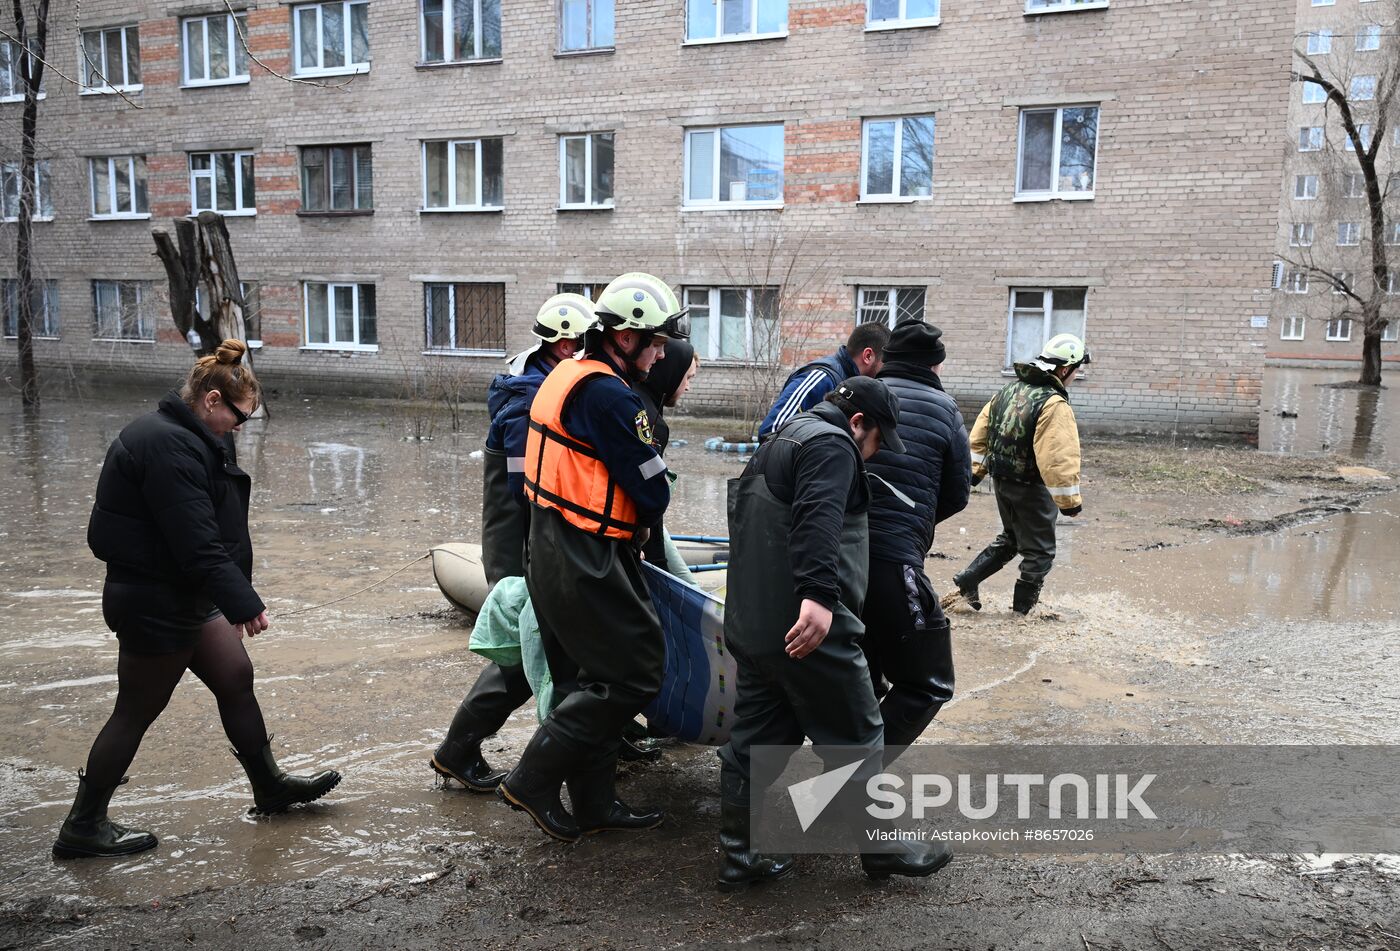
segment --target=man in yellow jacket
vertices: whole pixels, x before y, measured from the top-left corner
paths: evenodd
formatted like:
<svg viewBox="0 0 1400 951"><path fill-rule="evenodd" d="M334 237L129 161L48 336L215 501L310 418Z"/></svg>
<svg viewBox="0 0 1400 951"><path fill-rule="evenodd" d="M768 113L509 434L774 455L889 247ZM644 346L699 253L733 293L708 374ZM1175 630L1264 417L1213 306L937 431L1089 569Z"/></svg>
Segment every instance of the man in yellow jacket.
<svg viewBox="0 0 1400 951"><path fill-rule="evenodd" d="M973 485L991 473L1003 532L953 579L959 593L976 611L981 609L978 585L1021 554L1020 575L1014 589L1013 610L1024 615L1037 603L1042 585L1056 554L1056 522L1059 512L1074 518L1083 510L1080 486L1080 445L1076 420L1066 390L1081 366L1091 361L1082 340L1068 333L1052 337L1036 360L1015 365L1017 380L1007 385L981 410L970 436Z"/></svg>

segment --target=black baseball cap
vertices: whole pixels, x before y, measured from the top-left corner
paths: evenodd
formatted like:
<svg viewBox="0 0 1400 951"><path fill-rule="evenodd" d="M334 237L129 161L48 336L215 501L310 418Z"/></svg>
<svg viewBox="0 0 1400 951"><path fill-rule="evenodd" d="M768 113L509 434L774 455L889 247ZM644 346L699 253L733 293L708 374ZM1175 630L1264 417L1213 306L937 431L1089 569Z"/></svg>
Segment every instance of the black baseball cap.
<svg viewBox="0 0 1400 951"><path fill-rule="evenodd" d="M837 385L835 392L875 422L881 433L883 447L897 453L905 452L905 446L897 432L899 406L897 398L882 381L870 377L854 376Z"/></svg>

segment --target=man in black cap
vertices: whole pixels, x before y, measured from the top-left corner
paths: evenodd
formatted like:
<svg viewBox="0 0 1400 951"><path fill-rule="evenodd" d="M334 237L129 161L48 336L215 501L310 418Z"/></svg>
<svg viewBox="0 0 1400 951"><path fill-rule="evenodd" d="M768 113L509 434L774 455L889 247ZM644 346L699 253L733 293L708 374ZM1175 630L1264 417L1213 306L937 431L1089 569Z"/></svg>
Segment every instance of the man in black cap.
<svg viewBox="0 0 1400 951"><path fill-rule="evenodd" d="M866 632L862 644L884 723L886 763L899 748L915 742L953 693L954 677L949 625L923 566L931 548L937 523L963 510L969 501L971 465L968 435L956 402L944 391L939 376L946 356L939 329L918 319L902 321L893 330L879 377L896 396L899 404L898 427L907 449L903 454L881 450L867 462L868 471L875 477L870 512L870 570L863 616Z"/></svg>
<svg viewBox="0 0 1400 951"><path fill-rule="evenodd" d="M859 641L864 629L860 617L867 582L869 488L863 463L883 445L892 453L905 451L897 426L898 403L883 382L854 376L837 385L825 401L785 422L749 461L741 477L729 482L730 569L725 614L725 640L738 665L734 722L729 743L721 749L721 863L717 885L726 891L788 874L792 858L755 853L750 844L750 804L776 776L765 774L752 783L751 751L754 746L798 746L808 737L819 750L862 763L847 787L863 789L866 778L879 770L884 728ZM862 852L862 864L870 876L929 875L948 862L950 849L909 842L895 852Z"/></svg>

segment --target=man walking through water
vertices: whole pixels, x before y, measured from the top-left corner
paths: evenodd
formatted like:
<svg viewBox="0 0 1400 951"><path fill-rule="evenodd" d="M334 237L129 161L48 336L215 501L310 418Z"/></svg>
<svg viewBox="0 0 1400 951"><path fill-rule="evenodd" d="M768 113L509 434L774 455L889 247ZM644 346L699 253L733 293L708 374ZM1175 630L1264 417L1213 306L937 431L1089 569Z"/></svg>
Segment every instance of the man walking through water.
<svg viewBox="0 0 1400 951"><path fill-rule="evenodd" d="M1081 339L1068 333L1052 337L1035 361L1015 364L1017 380L1007 385L980 412L971 435L973 485L991 473L1003 532L953 579L959 593L945 598L945 608L960 596L976 611L982 607L978 585L1021 554L1020 576L1015 585L1012 610L1025 616L1039 600L1041 588L1056 556L1056 516L1078 517L1082 510L1079 433L1066 390L1082 366L1092 361Z"/></svg>

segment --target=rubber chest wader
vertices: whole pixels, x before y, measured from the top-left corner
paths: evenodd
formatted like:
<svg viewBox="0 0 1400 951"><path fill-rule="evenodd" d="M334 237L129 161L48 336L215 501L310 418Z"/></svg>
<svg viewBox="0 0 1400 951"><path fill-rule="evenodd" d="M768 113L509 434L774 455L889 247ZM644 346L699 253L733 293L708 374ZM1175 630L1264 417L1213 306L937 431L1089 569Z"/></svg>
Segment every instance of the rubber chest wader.
<svg viewBox="0 0 1400 951"><path fill-rule="evenodd" d="M728 511L731 540L731 557L724 623L725 637L740 663L739 688L750 675L762 682L761 691L809 693L820 690L824 698L848 696L846 678L864 679L867 709L845 712L826 708L833 717L819 725L801 722L802 729L815 743L878 742L867 727L878 722L878 710L858 642L865 630L860 618L868 579L868 527L865 503L845 515L840 541L839 594L828 635L817 651L825 657L793 661L785 656L785 635L799 615L801 601L795 590L788 546L793 523L790 503L777 498L768 485L761 466L752 466L750 472L729 482ZM801 735L779 735L771 717L747 718L741 713L728 745L719 752L734 789L727 794L747 802L751 777L750 746L755 745L801 743ZM812 438L839 436L858 454L850 434L810 413L793 418L760 452L785 452L790 466L800 446ZM818 671L829 669L833 688L812 681ZM759 789L766 788L776 776L752 776ZM829 667L824 661L835 652L849 656ZM801 711L793 709L798 721L806 720ZM779 686L789 673L795 680ZM783 701L791 709L801 705ZM814 731L830 735L812 737Z"/></svg>
<svg viewBox="0 0 1400 951"><path fill-rule="evenodd" d="M524 546L528 525L527 510L510 490L508 460L504 452L488 448L484 451L483 482L482 560L488 585L493 585L505 577L524 575Z"/></svg>

